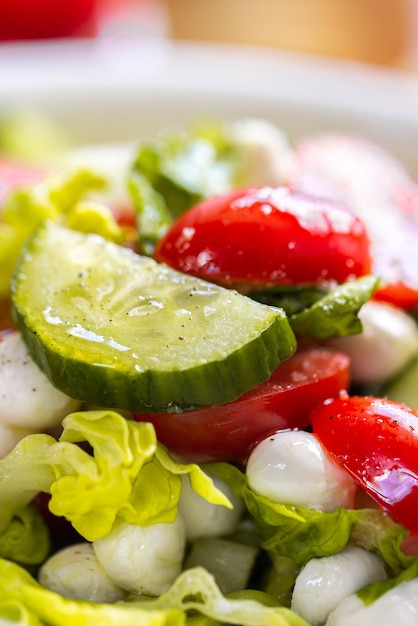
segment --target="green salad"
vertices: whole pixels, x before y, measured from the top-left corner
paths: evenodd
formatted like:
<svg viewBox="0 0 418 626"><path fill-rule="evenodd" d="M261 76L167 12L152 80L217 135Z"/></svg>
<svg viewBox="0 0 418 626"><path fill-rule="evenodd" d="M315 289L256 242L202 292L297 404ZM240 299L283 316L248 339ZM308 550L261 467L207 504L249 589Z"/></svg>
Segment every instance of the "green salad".
<svg viewBox="0 0 418 626"><path fill-rule="evenodd" d="M418 364L417 184L396 159L366 139L334 133L314 135L292 143L281 129L264 120L247 120L163 129L154 139L119 145L72 146L52 139L49 128L32 133L26 124L0 134L0 623L33 626L70 625L201 626L330 626L415 624L418 614L418 398L415 384ZM39 149L25 150L24 133L39 141Z"/></svg>

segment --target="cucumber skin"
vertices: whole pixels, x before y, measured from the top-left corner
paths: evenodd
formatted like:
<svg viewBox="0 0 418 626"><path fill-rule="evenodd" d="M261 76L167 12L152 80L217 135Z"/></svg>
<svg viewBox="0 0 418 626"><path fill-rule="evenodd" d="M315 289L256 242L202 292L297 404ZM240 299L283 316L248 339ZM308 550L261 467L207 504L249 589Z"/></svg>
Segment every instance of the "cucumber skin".
<svg viewBox="0 0 418 626"><path fill-rule="evenodd" d="M51 229L62 227L46 223L35 232L27 243L21 255L11 282L13 319L27 345L32 357L54 386L73 398L100 406L140 412L173 412L230 402L267 379L282 360L292 355L296 348L296 339L285 313L280 309L253 302L255 306L268 310L263 327L255 337L219 360L210 360L188 369L146 370L138 372L134 369L105 363L96 366L82 358L86 351L77 347L78 338L73 338L72 348L61 344L39 324L40 315L36 316L34 303L36 291L29 283L29 294L19 292L26 263L33 264L32 253L43 243L42 236L49 238ZM58 237L58 249L62 249L62 242ZM246 297L230 291L240 298ZM51 240L46 242L51 248Z"/></svg>
<svg viewBox="0 0 418 626"><path fill-rule="evenodd" d="M230 402L236 399L246 391L267 380L281 361L293 354L295 347L294 335L283 332L283 318L277 317L261 335L263 342L255 340L245 346L245 359L241 353L242 349L234 352L221 362L213 361L192 369L179 372L146 371L142 373L119 371L109 366L96 366L94 376L90 376L79 360L66 354L65 358L61 355L59 346L47 346L36 332L26 326L22 313L13 305L12 314L32 357L54 386L73 398L100 406L127 410L140 413L149 412L173 412ZM273 352L262 347L268 344L273 345L278 344L278 352ZM206 380L217 380L219 384L215 387L206 385ZM224 374L228 367L228 379ZM285 336L288 342L282 341Z"/></svg>

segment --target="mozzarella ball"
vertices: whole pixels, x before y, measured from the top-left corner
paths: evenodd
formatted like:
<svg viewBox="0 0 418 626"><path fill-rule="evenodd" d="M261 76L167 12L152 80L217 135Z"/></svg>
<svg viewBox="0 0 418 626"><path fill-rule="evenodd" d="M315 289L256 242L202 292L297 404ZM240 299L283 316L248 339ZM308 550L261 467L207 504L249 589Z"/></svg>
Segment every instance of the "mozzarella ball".
<svg viewBox="0 0 418 626"><path fill-rule="evenodd" d="M331 339L328 343L348 354L351 360L351 375L353 382L364 384L383 383L389 380L404 368L418 353L418 328L412 317L397 307L384 303L369 301L360 310L359 317L363 325L363 333Z"/></svg>
<svg viewBox="0 0 418 626"><path fill-rule="evenodd" d="M397 624L401 626L416 626L418 622L418 578L401 583L380 597L371 604L365 605L357 595L351 595L341 602L335 610L330 614L325 626L393 626Z"/></svg>
<svg viewBox="0 0 418 626"><path fill-rule="evenodd" d="M237 497L231 489L222 481L218 477L213 477L213 481L216 487L225 494L232 504L234 509L229 509L223 506L213 504L209 502L194 491L187 476L182 476L182 491L178 506L185 525L187 542L203 537L218 537L230 534L235 530L242 515L244 509L244 505L242 499Z"/></svg>
<svg viewBox="0 0 418 626"><path fill-rule="evenodd" d="M231 125L231 131L234 144L238 149L242 160L243 176L246 185L269 185L274 186L284 183L284 173L287 168L291 153L291 147L283 131L274 125L264 120L248 118L237 121Z"/></svg>
<svg viewBox="0 0 418 626"><path fill-rule="evenodd" d="M41 432L59 425L65 416L79 407L80 402L69 397L54 387L32 359L19 332L14 332L6 336L0 343L0 424L4 427L11 429L24 435L34 432Z"/></svg>
<svg viewBox="0 0 418 626"><path fill-rule="evenodd" d="M248 460L246 471L249 484L253 490L275 502L330 512L341 506L347 508L353 508L356 490L356 484L346 471L335 463L327 453L316 436L305 431L285 430L277 433L265 439L254 448Z"/></svg>
<svg viewBox="0 0 418 626"><path fill-rule="evenodd" d="M58 552L48 559L41 568L38 575L38 579L41 585L48 589L68 598L97 602L113 603L126 597L126 592L117 587L111 580L99 563L95 555L92 545L86 542L70 546Z"/></svg>
<svg viewBox="0 0 418 626"><path fill-rule="evenodd" d="M332 556L312 559L304 566L296 579L292 597L291 608L313 626L319 626L325 622L329 614L347 597L368 584L386 579L386 574L382 563L376 555L358 547L351 546Z"/></svg>
<svg viewBox="0 0 418 626"><path fill-rule="evenodd" d="M185 530L182 518L178 515L175 521L170 524L156 524L143 527L120 521L115 524L109 534L93 543L95 553L100 563L114 583L121 588L131 592L155 596L159 595L168 589L180 573L185 549Z"/></svg>

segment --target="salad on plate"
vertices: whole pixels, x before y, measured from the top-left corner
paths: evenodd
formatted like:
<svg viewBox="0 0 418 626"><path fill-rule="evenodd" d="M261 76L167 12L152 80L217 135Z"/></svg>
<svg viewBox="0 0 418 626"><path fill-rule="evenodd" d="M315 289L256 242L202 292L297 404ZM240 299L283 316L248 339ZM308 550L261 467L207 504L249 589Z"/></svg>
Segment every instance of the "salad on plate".
<svg viewBox="0 0 418 626"><path fill-rule="evenodd" d="M188 129L166 128L150 140L127 144L71 147L39 142L39 150L27 152L24 141L2 141L0 174L0 620L32 626L67 624L317 626L415 624L418 616L418 399L416 385L418 370L418 186L397 158L365 138L334 132L312 135L292 144L281 129L259 118L196 125Z"/></svg>

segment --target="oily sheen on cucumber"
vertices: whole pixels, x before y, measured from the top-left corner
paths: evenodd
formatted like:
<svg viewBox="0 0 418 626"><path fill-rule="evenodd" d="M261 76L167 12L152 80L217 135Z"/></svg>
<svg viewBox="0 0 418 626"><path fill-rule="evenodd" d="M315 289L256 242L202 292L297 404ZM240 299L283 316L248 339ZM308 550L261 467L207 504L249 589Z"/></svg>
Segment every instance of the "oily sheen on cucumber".
<svg viewBox="0 0 418 626"><path fill-rule="evenodd" d="M79 233L47 221L34 234L23 249L11 284L13 315L35 361L56 387L75 398L102 406L139 411L172 411L229 402L269 377L280 361L290 356L295 348L295 337L282 309L261 304L235 292L178 272L92 234Z"/></svg>

